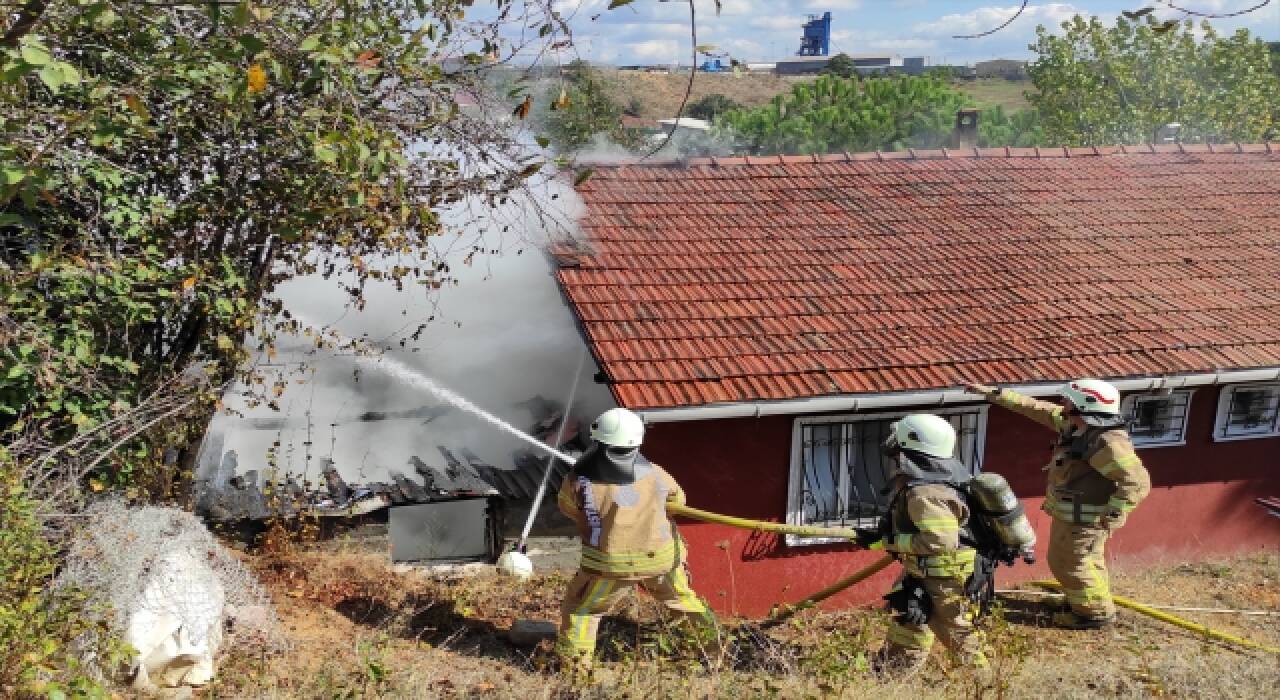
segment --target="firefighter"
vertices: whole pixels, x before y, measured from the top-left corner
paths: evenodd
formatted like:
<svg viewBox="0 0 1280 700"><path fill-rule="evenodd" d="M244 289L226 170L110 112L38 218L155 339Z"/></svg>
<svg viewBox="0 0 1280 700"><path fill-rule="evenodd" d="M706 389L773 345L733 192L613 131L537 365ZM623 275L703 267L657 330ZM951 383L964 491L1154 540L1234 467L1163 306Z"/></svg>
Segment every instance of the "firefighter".
<svg viewBox="0 0 1280 700"><path fill-rule="evenodd" d="M895 614L884 645L873 661L877 669L906 673L916 671L924 664L936 636L959 662L977 667L987 666L981 633L973 627L976 608L965 585L974 571L976 551L964 541L973 541L967 527L970 515L964 488L971 476L967 467L953 456L956 439L954 428L947 420L931 414L911 414L893 424L884 447L893 464L889 476L891 493L889 511L880 528L858 531L860 544L870 547L882 546L901 562L905 571L886 598Z"/></svg>
<svg viewBox="0 0 1280 700"><path fill-rule="evenodd" d="M576 523L583 543L579 570L569 585L561 609L561 623L555 651L567 668L579 672L590 670L600 617L626 593L638 585L679 616L692 619L697 626L717 636L714 614L691 588L686 567L684 543L665 508L667 502L686 503L682 489L670 475L638 452L645 432L642 420L634 412L618 408L604 412L591 426L590 435L593 442L566 477L558 494L559 509Z"/></svg>
<svg viewBox="0 0 1280 700"><path fill-rule="evenodd" d="M1052 518L1048 559L1049 568L1062 585L1069 609L1054 614L1053 624L1070 629L1098 629L1113 623L1115 614L1104 557L1104 547L1109 536L1121 527L1133 510L1150 492L1150 476L1135 452L1119 410L1120 396L1116 387L1097 379L1080 379L1067 383L1060 389L1061 405L1035 399L1006 389L971 383L965 389L1056 431L1059 436L1046 469L1048 473L1046 497L1042 507Z"/></svg>

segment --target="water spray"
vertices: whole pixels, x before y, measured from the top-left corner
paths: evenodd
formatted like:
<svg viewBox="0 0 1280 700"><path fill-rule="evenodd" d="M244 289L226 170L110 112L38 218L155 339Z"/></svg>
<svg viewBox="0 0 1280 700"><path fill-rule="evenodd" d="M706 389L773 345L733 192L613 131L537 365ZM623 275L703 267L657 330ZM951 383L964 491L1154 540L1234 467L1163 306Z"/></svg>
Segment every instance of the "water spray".
<svg viewBox="0 0 1280 700"><path fill-rule="evenodd" d="M481 408L457 393L415 370L395 358L385 354L357 356L357 363L378 369L415 387L426 391L441 400L481 419L502 431L554 457L572 464L576 462L574 458L524 432ZM339 342L357 348L363 347L362 343L327 327L311 323L303 317L295 315L295 319L303 325L316 327L329 333Z"/></svg>
<svg viewBox="0 0 1280 700"><path fill-rule="evenodd" d="M520 537L514 548L501 556L496 564L499 570L522 579L526 578L532 574L533 566L527 555L527 540L547 489L554 467L555 456L548 456L547 465L525 521ZM585 345L581 351L567 400L564 407L553 447L559 447L562 443L565 430L569 420L586 356ZM575 460L570 460L568 464L573 464Z"/></svg>

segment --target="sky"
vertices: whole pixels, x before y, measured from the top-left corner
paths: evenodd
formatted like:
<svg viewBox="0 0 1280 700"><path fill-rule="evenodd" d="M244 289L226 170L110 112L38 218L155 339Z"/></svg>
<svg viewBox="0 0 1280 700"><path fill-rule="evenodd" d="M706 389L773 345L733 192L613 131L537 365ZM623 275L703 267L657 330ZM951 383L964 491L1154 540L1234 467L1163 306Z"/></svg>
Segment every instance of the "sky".
<svg viewBox="0 0 1280 700"><path fill-rule="evenodd" d="M696 0L698 44L711 44L742 61L770 61L793 55L798 48L805 15L833 12L833 53L880 53L928 57L931 64L961 64L996 58L1031 59L1027 46L1034 38L1037 24L1055 27L1076 14L1097 15L1109 23L1122 11L1155 6L1161 19L1185 17L1157 0L1075 0L1071 2L1031 2L1021 17L1000 32L982 39L953 39L952 35L977 33L998 26L1017 11L1018 0L993 3L964 0L721 0L722 10L717 17L714 0ZM609 12L609 0L559 0L560 11L571 18L579 55L589 61L614 65L690 62L690 45L687 4L682 0L639 0ZM1280 40L1280 0L1272 0L1268 7L1240 17L1212 21L1220 31L1243 27L1268 41ZM1173 0L1174 4L1199 12L1224 13L1256 5L1262 0Z"/></svg>

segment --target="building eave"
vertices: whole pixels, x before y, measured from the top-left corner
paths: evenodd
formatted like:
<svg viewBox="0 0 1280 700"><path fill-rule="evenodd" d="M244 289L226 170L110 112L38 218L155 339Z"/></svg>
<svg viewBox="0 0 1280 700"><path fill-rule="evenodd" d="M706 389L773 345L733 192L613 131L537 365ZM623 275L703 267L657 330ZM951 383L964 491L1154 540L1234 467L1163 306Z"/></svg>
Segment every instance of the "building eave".
<svg viewBox="0 0 1280 700"><path fill-rule="evenodd" d="M742 402L683 407L635 409L647 423L657 423L839 412L937 406L976 402L981 399L959 388L922 391L852 394L772 401ZM1108 379L1121 392L1144 391L1248 382L1280 380L1280 367L1230 370L1217 372L1117 379ZM1056 394L1062 382L1005 385L1005 387L1029 396L1047 396Z"/></svg>

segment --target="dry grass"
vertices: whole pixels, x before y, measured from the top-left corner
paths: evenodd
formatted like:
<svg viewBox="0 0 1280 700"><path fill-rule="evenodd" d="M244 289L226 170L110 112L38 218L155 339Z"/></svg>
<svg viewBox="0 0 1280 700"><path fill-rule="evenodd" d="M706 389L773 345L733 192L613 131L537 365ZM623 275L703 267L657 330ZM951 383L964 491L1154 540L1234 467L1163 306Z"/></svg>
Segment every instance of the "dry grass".
<svg viewBox="0 0 1280 700"><path fill-rule="evenodd" d="M651 119L671 118L676 114L686 90L689 77L687 73L676 74L647 73L628 71L606 70L611 96L625 107L633 98L637 99L641 107L639 116ZM813 76L780 76L769 73L745 74L729 74L697 73L689 102L692 103L709 94L722 94L742 105L752 107L768 104L776 94L788 92L798 82L813 81Z"/></svg>
<svg viewBox="0 0 1280 700"><path fill-rule="evenodd" d="M651 119L669 118L675 115L687 87L688 74L667 74L606 70L610 95L625 107L635 98L641 107L639 116ZM789 92L796 83L814 80L814 76L780 76L769 73L741 74L698 73L695 80L690 103L710 94L722 94L745 106L752 107L767 104L777 94ZM975 106L984 108L999 105L1009 113L1029 107L1024 92L1035 89L1029 81L1013 81L997 78L955 82L953 87L971 97Z"/></svg>
<svg viewBox="0 0 1280 700"><path fill-rule="evenodd" d="M921 675L903 682L877 677L866 669L866 652L879 646L887 620L881 611L813 612L763 633L752 624L730 623L739 638L737 656L715 672L669 645L670 638L649 601L635 601L606 620L601 641L604 658L591 685L574 687L539 666L535 655L505 643L501 633L517 618L554 620L565 577L557 573L520 584L488 575L450 582L392 570L380 554L306 552L254 562L275 598L291 647L283 654L261 658L234 657L224 660L218 682L200 693L202 697L518 697L522 698L603 697L665 698L948 697L1269 697L1280 682L1280 659L1225 648L1124 610L1119 625L1104 634L1047 629L1039 604L1013 598L989 622L995 669L987 677L948 668L941 652ZM1276 587L1280 556L1256 555L1212 564L1186 565L1117 576L1116 590L1152 603L1277 609L1280 603ZM1280 645L1279 618L1185 614L1190 618L1274 645Z"/></svg>
<svg viewBox="0 0 1280 700"><path fill-rule="evenodd" d="M1007 114L1028 108L1030 104L1025 95L1026 92L1036 90L1029 80L1012 81L1001 78L985 78L968 81L955 81L954 87L971 98L976 106L981 108L1002 106Z"/></svg>

